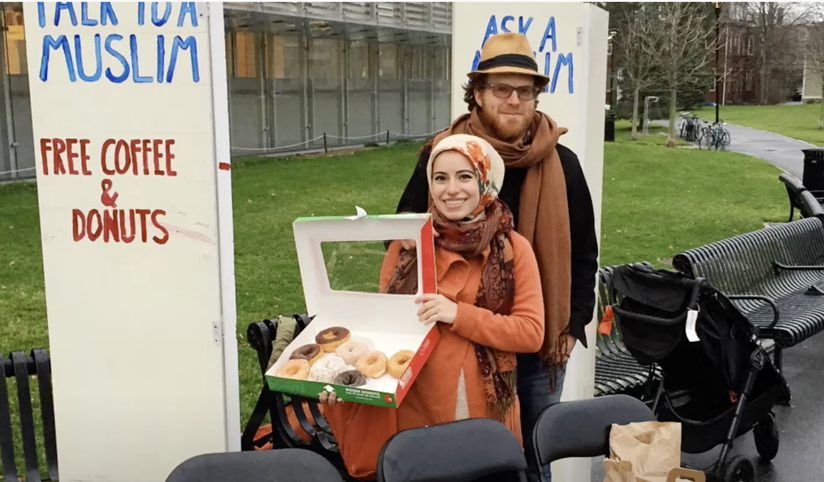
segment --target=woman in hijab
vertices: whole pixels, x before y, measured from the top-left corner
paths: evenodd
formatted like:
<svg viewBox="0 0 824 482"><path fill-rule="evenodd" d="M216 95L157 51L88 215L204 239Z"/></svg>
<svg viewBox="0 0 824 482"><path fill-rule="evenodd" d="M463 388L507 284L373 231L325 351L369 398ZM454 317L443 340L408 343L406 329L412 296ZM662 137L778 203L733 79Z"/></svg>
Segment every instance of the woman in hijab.
<svg viewBox="0 0 824 482"><path fill-rule="evenodd" d="M505 177L503 160L487 141L475 136L460 134L446 137L432 149L426 174L430 187L430 208L436 233L435 246L438 294L424 294L417 299L419 320L426 324L437 323L441 338L398 409L337 402L334 395L321 394L320 401L329 405L325 412L350 475L361 480L373 480L379 451L387 439L398 431L470 418L489 418L504 423L521 442L520 416L516 388L516 353L535 353L544 339L544 307L537 263L529 242L513 230L512 216L507 206L496 197ZM417 293L416 251L402 249L400 240L389 245L381 270L380 284L383 292L409 294Z"/></svg>

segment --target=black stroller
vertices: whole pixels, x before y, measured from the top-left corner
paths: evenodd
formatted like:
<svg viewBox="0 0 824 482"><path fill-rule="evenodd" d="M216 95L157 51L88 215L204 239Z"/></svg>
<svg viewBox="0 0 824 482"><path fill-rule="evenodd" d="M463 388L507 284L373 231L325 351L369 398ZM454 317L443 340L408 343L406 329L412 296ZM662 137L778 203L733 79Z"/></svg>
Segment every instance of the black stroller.
<svg viewBox="0 0 824 482"><path fill-rule="evenodd" d="M739 311L726 296L714 289L702 278L692 279L672 270L656 270L645 264L633 264L616 267L612 284L617 302L613 309L626 346L639 363L650 367L648 400L659 421L681 422L682 426L682 451L691 454L705 453L722 443L719 459L706 471L710 477L725 482L754 481L754 467L750 460L740 456L728 457L735 438L753 430L756 447L761 458L768 461L776 456L779 444L779 433L772 410L777 400L788 395L788 386L757 339L757 329ZM660 366L661 376L654 376L654 365Z"/></svg>

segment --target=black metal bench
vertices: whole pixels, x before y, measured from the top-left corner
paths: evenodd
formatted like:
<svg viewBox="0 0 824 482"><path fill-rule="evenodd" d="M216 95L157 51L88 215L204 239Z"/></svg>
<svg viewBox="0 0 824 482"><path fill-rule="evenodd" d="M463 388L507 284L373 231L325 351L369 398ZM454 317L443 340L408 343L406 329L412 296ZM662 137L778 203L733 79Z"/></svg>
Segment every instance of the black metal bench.
<svg viewBox="0 0 824 482"><path fill-rule="evenodd" d="M788 222L792 222L795 209L798 209L802 217L824 216L824 209L821 205L821 202L824 197L824 191L811 191L806 188L799 179L787 173L782 173L778 178L785 186L788 195L790 206L790 213Z"/></svg>
<svg viewBox="0 0 824 482"><path fill-rule="evenodd" d="M25 482L38 482L42 481L38 460L38 453L35 434L35 415L32 403L32 393L30 389L30 377L36 374L40 404L40 416L43 433L47 480L59 481L58 473L54 409L52 393L50 358L44 349L34 349L28 356L22 352L12 352L9 360L0 355L0 368L3 372L0 378L0 459L2 463L2 474L5 481L16 481L25 474ZM15 449L13 435L13 411L18 414L25 468L25 472L18 472L15 461ZM16 394L17 406L10 405L7 378L16 380Z"/></svg>
<svg viewBox="0 0 824 482"><path fill-rule="evenodd" d="M247 342L257 353L263 384L258 400L251 416L244 429L241 439L241 450L246 451L255 450L270 442L273 448L304 448L312 450L322 455L339 469L343 468L342 459L328 423L320 412L317 401L303 397L283 394L269 389L265 374L273 349L273 344L277 331L277 318L250 324L247 330ZM309 443L303 440L289 422L287 410L288 405L292 409L300 427L310 438ZM291 315L297 323L294 336L298 335L312 320L305 314ZM271 424L271 435L255 438L256 434L261 426L268 412Z"/></svg>
<svg viewBox="0 0 824 482"><path fill-rule="evenodd" d="M650 374L649 367L641 366L630 353L622 341L619 323L617 319L613 319L611 334L605 335L597 332L595 378L594 392L596 397L605 395L620 394L625 394L641 398ZM611 281L614 267L604 267L599 269L598 276L598 290L599 295L598 310L598 320L603 319L605 307L617 302Z"/></svg>
<svg viewBox="0 0 824 482"><path fill-rule="evenodd" d="M762 229L692 249L679 254L674 259L674 268L688 275L703 277L716 288L732 299L741 310L759 329L759 337L775 339L775 362L780 371L782 367L782 351L799 343L824 329L824 241L824 227L820 218L812 217L785 224Z"/></svg>

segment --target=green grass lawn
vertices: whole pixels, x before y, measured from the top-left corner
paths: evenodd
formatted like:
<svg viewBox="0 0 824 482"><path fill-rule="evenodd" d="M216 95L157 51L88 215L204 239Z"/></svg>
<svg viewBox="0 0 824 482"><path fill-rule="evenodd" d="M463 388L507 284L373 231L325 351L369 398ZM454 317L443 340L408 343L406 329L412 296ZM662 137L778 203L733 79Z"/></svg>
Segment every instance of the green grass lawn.
<svg viewBox="0 0 824 482"><path fill-rule="evenodd" d="M419 143L372 149L328 158L239 158L233 163L233 182L238 332L242 423L249 417L261 385L254 351L246 345L245 331L248 324L281 314L301 312L305 309L292 232L292 221L299 216L353 215L357 204L373 214L394 212L400 194L414 166ZM601 265L610 265L641 260L658 263L685 249L763 227L763 221L782 221L787 206L784 189L777 179L779 170L760 160L734 153L662 147L667 137L656 133L630 142L627 122L616 125L616 143L605 143L605 153ZM48 346L36 190L34 183L0 185L0 353ZM359 272L365 266L374 271L376 255L361 266L354 255L375 253L375 245L358 245L324 250L327 264L333 262L341 274L335 287L350 286L347 272ZM358 285L368 292L376 287Z"/></svg>
<svg viewBox="0 0 824 482"><path fill-rule="evenodd" d="M820 104L805 104L807 105L743 106L720 106L720 119L728 123L739 125L773 132L811 143L817 146L824 146L824 130L817 129L817 122L821 108ZM708 120L715 121L715 107L704 107L693 111L702 118Z"/></svg>
<svg viewBox="0 0 824 482"><path fill-rule="evenodd" d="M765 221L784 221L787 201L784 187L778 180L779 170L763 161L733 152L662 147L666 139L661 128L640 141L629 141L629 123L616 124L616 143L605 143L605 155L601 242L601 266L638 261L648 261L663 267L665 260L684 250L737 234L761 228Z"/></svg>

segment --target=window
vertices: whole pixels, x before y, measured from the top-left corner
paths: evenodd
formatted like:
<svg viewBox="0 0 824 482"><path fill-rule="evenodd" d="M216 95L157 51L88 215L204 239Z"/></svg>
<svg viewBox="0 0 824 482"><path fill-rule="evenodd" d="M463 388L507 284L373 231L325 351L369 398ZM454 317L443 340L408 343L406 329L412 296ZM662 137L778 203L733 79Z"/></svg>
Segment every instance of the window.
<svg viewBox="0 0 824 482"><path fill-rule="evenodd" d="M314 79L325 79L340 80L341 58L341 41L336 39L313 39L310 44L309 57L309 61L310 77Z"/></svg>
<svg viewBox="0 0 824 482"><path fill-rule="evenodd" d="M750 36L749 38L748 36L747 49L747 53L748 57L753 55L754 37Z"/></svg>
<svg viewBox="0 0 824 482"><path fill-rule="evenodd" d="M709 92L715 92L716 90L717 77L717 73L716 69L713 69L713 74L710 88Z"/></svg>
<svg viewBox="0 0 824 482"><path fill-rule="evenodd" d="M254 32L235 32L235 63L234 78L257 78L256 65L256 36Z"/></svg>
<svg viewBox="0 0 824 482"><path fill-rule="evenodd" d="M407 78L411 80L426 80L426 51L424 46L411 46L407 47L408 57L408 70Z"/></svg>
<svg viewBox="0 0 824 482"><path fill-rule="evenodd" d="M367 41L363 40L359 40L355 41L351 41L349 47L348 79L370 79L369 45Z"/></svg>
<svg viewBox="0 0 824 482"><path fill-rule="evenodd" d="M399 79L399 74L398 49L397 45L391 44L380 44L379 49L379 77L382 79Z"/></svg>
<svg viewBox="0 0 824 482"><path fill-rule="evenodd" d="M233 55L234 53L232 49L232 32L226 30L225 35L225 46L226 68L227 76L229 77L233 76Z"/></svg>
<svg viewBox="0 0 824 482"><path fill-rule="evenodd" d="M3 10L3 25L6 31L5 35L6 43L6 73L10 75L23 75L28 73L27 65L25 36L23 22L22 6L15 7L8 5L4 5Z"/></svg>
<svg viewBox="0 0 824 482"><path fill-rule="evenodd" d="M443 47L436 47L434 54L434 80L446 80L450 79L450 71L451 65L449 56L451 49Z"/></svg>
<svg viewBox="0 0 824 482"><path fill-rule="evenodd" d="M302 67L302 58L299 37L295 35L283 36L281 35L269 34L268 41L268 60L266 66L266 77L270 79L301 79L303 76Z"/></svg>
<svg viewBox="0 0 824 482"><path fill-rule="evenodd" d="M753 73L751 69L746 72L745 89L748 93L752 91L752 87Z"/></svg>

